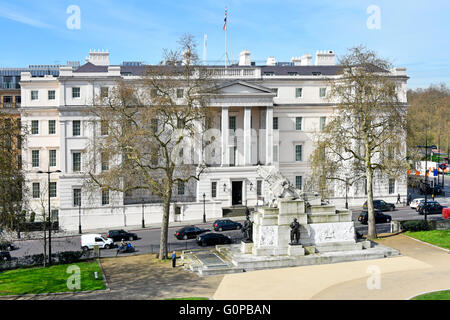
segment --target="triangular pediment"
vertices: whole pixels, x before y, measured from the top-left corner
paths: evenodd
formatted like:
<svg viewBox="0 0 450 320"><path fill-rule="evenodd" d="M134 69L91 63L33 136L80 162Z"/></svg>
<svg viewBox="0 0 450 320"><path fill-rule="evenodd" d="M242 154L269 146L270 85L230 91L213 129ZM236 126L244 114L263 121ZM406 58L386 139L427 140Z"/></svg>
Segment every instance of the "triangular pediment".
<svg viewBox="0 0 450 320"><path fill-rule="evenodd" d="M226 83L219 86L218 89L221 94L256 94L254 95L263 94L273 94L272 90L268 88L255 84L239 80Z"/></svg>

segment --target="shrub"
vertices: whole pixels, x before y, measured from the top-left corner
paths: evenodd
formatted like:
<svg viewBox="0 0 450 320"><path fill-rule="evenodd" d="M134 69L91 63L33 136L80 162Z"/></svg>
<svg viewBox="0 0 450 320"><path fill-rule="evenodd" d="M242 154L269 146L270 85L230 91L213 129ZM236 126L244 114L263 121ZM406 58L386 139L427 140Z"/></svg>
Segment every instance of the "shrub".
<svg viewBox="0 0 450 320"><path fill-rule="evenodd" d="M407 231L426 231L431 230L431 227L428 221L420 220L414 220L410 221L406 221L402 223L402 230Z"/></svg>
<svg viewBox="0 0 450 320"><path fill-rule="evenodd" d="M57 253L57 258L59 263L64 264L68 264L76 262L78 262L83 255L83 251L67 251L65 252L61 252Z"/></svg>
<svg viewBox="0 0 450 320"><path fill-rule="evenodd" d="M31 212L30 214L29 221L30 223L34 223L35 221L35 217L36 213L35 212Z"/></svg>

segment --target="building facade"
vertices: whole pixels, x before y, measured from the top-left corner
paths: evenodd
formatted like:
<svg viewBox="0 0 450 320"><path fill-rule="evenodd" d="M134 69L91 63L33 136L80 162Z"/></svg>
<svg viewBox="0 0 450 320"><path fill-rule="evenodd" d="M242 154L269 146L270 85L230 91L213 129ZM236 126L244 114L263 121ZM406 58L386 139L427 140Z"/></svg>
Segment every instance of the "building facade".
<svg viewBox="0 0 450 320"><path fill-rule="evenodd" d="M194 146L185 154L193 164L205 162L210 166L199 180L176 188L173 207L171 211L171 221L185 221L201 219L205 206L208 219L222 216L222 208L245 205L253 206L264 204L264 182L257 174L258 165L275 167L299 189L305 189L310 174L309 157L314 149L314 137L326 124L336 104L328 100L328 81L339 78L339 67L335 63L334 51L316 52L314 66L311 55L295 56L289 63L278 63L271 56L265 65L257 66L251 62L249 50L241 53L239 64L228 66L208 66L219 81L220 96L212 101L210 107L213 111L212 128L205 133L207 140L214 141L201 151ZM145 72L146 65L138 63L109 64L109 52L91 52L84 65L76 69L66 66L60 67L58 76L35 77L29 72L22 73L20 82L22 93L21 109L22 124L28 126L31 133L23 147L23 159L30 190L34 191L30 203L30 211L42 210L42 191L47 179L36 171L62 171L51 175L51 195L54 218L59 220L62 228L75 231L81 223L84 229L139 225L143 216L148 223L161 221L162 210L159 204L132 194L124 195L100 190L94 194L83 189L82 173L85 159L83 153L90 140L101 134L100 125L88 117L84 110L93 103L95 97L115 86L118 79L130 80L137 79ZM375 176L374 188L375 196L388 200L395 200L398 194L406 198L406 172L404 177L396 180ZM362 181L350 187L347 193L349 205L360 205L366 200L365 185ZM406 86L408 77L404 68L393 68L389 73L399 84L400 101L406 104ZM334 196L329 199L338 205L343 205L345 201L345 186L336 185Z"/></svg>

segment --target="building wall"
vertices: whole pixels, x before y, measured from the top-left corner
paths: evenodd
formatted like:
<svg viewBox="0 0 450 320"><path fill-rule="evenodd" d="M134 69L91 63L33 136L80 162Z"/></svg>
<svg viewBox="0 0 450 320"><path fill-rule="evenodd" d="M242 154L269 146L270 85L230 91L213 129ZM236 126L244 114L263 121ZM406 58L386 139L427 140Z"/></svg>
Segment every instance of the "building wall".
<svg viewBox="0 0 450 320"><path fill-rule="evenodd" d="M123 205L124 197L120 194L110 194L110 204L101 205L101 191L84 189L82 176L72 171L72 155L74 151L83 151L98 129L90 117L82 110L87 106L91 106L103 87L112 87L119 74L117 68L109 66L107 72L96 72L76 73L66 68L61 73L60 78L48 77L35 78L28 74L22 74L22 122L31 127L31 120L39 120L39 135L31 135L23 150L28 182L47 180L36 170L48 170L48 149L57 149L57 164L54 169L63 171L52 176L52 181L58 182L58 197L52 200L52 207L58 208L60 224L64 229L78 229L79 209L82 210L83 229L140 224L142 206L138 204ZM268 163L266 148L266 107L255 99L255 104L251 108L251 165L244 165L244 135L249 134L244 131L244 108L251 98L230 101L228 114L236 117L236 132L229 134L229 147L237 146L235 166L221 166L221 122L222 106L215 106L213 128L204 138L209 139L214 135L214 142L204 150L205 159L211 165L198 182L189 183L186 187L186 195L195 201L185 202L182 197L175 197L176 204L182 207L181 216L172 214L171 220L200 220L203 213L203 193L206 200L208 218L222 216L221 207L232 206L232 181L242 181L242 203L251 206L262 204L263 199L257 195L257 163ZM298 175L302 177L302 188L306 188L307 178L310 174L309 156L314 149L314 140L320 129L320 117L329 117L333 111L333 104L325 97L320 97L320 88L327 88L326 77L297 76L287 77L265 76L255 78L256 72L246 79L240 75L240 79L271 89L278 88L278 94L273 100L273 117L278 118L278 129L273 129L273 145L279 149L273 163L293 185ZM375 196L388 200L396 199L398 193L406 198L406 179L396 180L395 193L389 194L386 179L380 176L374 183ZM361 184L350 187L348 195L350 205L361 205L365 200L364 188ZM147 204L149 223L161 222L162 209L159 204ZM183 152L193 163L198 163L202 152L195 144L185 147L195 152L194 156L189 152ZM32 149L43 150L39 168L30 167ZM345 202L342 186L336 185L335 197L331 201L342 206ZM240 85L235 87L230 87L227 93L236 95L245 90L246 95L258 92L258 89L246 89ZM81 208L74 206L73 189L82 187L83 193ZM72 133L74 120L81 120L81 135L74 137ZM51 118L57 121L56 134L48 135L48 122ZM295 160L295 145L302 145L302 161ZM213 181L217 183L217 196L212 199L210 186ZM402 80L401 98L406 103L406 80ZM80 88L80 98L72 98L73 87ZM302 130L296 130L296 117L302 117ZM39 92L39 100L30 100L33 89ZM48 100L48 90L55 90L55 100ZM302 97L296 97L296 88L302 88ZM30 202L30 208L39 208L35 200ZM406 76L406 72L399 70L394 75ZM262 195L266 187L263 182ZM233 79L223 78L227 82Z"/></svg>

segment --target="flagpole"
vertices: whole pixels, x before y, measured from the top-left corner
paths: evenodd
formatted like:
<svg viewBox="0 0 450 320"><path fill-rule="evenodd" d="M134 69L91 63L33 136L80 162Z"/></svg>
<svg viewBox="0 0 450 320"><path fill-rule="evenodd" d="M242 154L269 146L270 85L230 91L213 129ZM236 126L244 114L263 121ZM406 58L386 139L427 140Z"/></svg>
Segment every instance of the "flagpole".
<svg viewBox="0 0 450 320"><path fill-rule="evenodd" d="M227 17L228 19L227 14L227 7L225 7L225 27L224 25L225 31L224 29L225 33L225 69L227 69L227 59L228 61L227 54Z"/></svg>

